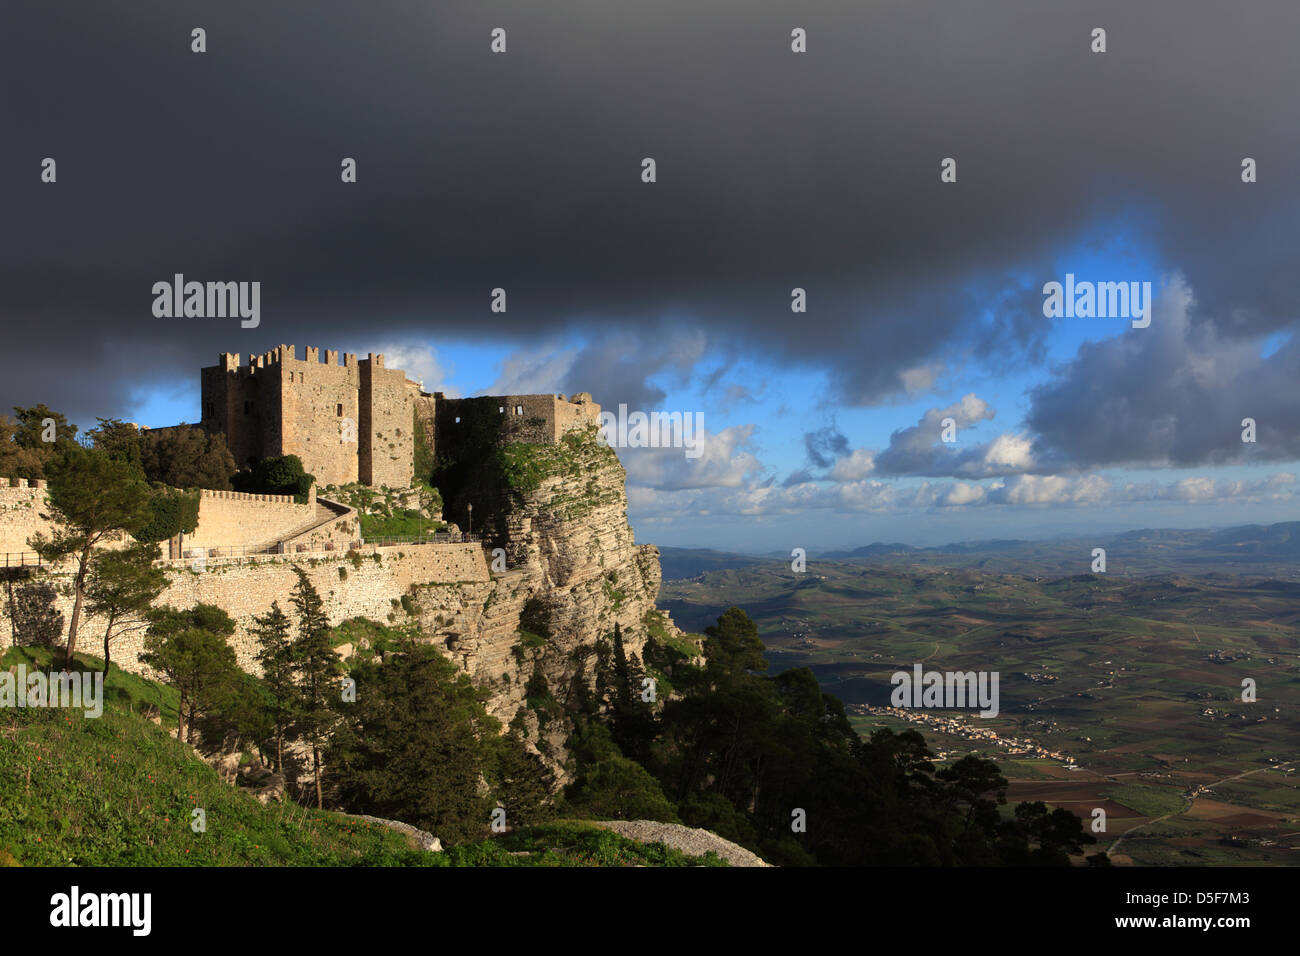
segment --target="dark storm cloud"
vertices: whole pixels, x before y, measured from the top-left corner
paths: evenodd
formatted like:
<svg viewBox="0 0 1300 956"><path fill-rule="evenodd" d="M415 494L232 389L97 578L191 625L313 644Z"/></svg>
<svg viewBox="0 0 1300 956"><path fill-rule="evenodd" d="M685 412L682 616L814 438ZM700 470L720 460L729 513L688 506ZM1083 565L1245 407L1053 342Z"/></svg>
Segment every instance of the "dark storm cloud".
<svg viewBox="0 0 1300 956"><path fill-rule="evenodd" d="M1299 8L1290 0L1225 7L1221 2L945 3L768 2L536 3L83 4L74 7L20 0L0 11L6 102L0 149L0 312L5 324L0 406L45 400L76 415L119 411L130 386L183 378L224 350L254 353L284 342L364 350L371 339L454 336L537 345L579 328L607 364L574 368L573 381L605 403L654 401L648 377L678 361L661 343L692 327L714 348L830 371L834 402L871 403L926 387L947 365L974 359L996 368L1041 359L1045 329L1034 291L1081 232L1133 214L1162 261L1185 272L1201 303L1192 320L1229 339L1271 330L1292 319L1300 272L1294 235L1300 126L1291 121ZM149 288L177 271L197 279L262 281L262 327L243 331L231 320L154 319ZM1244 187L1236 171L1243 155L1259 159L1260 183ZM939 184L939 159L957 157L958 183ZM1089 30L1106 26L1110 52L1090 54ZM809 53L789 53L791 27L808 29ZM809 314L790 314L790 289L808 289ZM510 52L493 57L488 32L506 27ZM359 183L338 182L342 157L358 159ZM508 289L509 313L488 312L489 291ZM57 158L59 183L39 183L39 161ZM209 53L188 52L192 27L207 29ZM638 181L643 156L658 160L657 184Z"/></svg>

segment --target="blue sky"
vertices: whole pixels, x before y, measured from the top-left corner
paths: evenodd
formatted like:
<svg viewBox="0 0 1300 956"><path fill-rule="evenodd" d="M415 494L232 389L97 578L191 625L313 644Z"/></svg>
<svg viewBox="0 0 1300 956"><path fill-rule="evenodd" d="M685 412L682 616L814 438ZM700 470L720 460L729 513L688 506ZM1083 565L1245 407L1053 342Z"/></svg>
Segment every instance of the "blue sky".
<svg viewBox="0 0 1300 956"><path fill-rule="evenodd" d="M658 451L619 449L630 473L631 517L643 539L666 545L765 551L801 546L817 551L889 540L929 546L959 540L1116 532L1139 527L1200 527L1291 520L1295 502L1284 484L1280 494L1250 494L1250 489L1289 470L1276 463L1226 463L1197 467L1077 467L1069 470L1076 480L1093 475L1115 485L1174 486L1181 482L1239 482L1246 491L1238 494L1200 494L1163 500L1090 500L972 506L893 504L861 508L817 504L807 507L739 510L714 495L741 495L783 484L802 473L809 479L796 485L828 493L838 487L823 468L811 467L805 436L819 432L841 436L840 458L856 449L885 450L895 432L916 425L930 410L950 407L970 394L987 404L992 415L961 428L954 449L979 448L1005 434L1025 435L1032 388L1049 382L1090 343L1116 343L1122 336L1143 334L1123 318L1039 318L1047 334L1035 360L987 362L973 356L948 364L925 386L867 406L837 401L829 371L810 362L794 364L767 356L704 348L645 376L645 387L664 396L651 410L702 412L710 435L743 432L746 438L732 448L715 483L684 490L637 463ZM359 338L328 343L345 351L388 350L390 367L403 366L428 389L466 396L518 389L521 376L535 391L559 391L582 378L567 357L601 347L600 339L579 329L543 342L409 336L383 346ZM1050 274L994 275L975 285L1000 284L1041 297L1041 284L1073 273L1078 281L1151 281L1157 288L1172 269L1142 245L1139 218L1128 217L1090 231L1055 259ZM150 426L198 419L198 378L196 374L170 382L138 387L124 416ZM887 475L877 481L902 495L925 487L950 485L943 475ZM1272 359L1291 339L1287 330L1259 339L1259 358ZM965 480L965 484L989 487L1008 476ZM679 479L695 464L682 460L670 472ZM748 470L727 470L745 454L753 459Z"/></svg>

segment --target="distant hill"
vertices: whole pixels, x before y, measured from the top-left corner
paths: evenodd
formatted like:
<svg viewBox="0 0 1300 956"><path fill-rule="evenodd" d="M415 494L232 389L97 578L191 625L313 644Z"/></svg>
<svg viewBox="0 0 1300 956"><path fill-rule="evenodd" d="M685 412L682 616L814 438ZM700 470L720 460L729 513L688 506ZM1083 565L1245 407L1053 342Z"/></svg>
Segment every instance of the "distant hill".
<svg viewBox="0 0 1300 956"><path fill-rule="evenodd" d="M1045 540L998 539L962 542L921 548L899 543L876 542L853 549L810 553L808 561L868 561L893 566L913 564L941 567L962 567L1007 573L1061 575L1088 572L1093 547L1105 547L1110 571L1127 577L1182 572L1203 574L1221 571L1245 576L1296 580L1300 575L1300 521L1215 529L1138 529L1110 535L1066 536ZM661 548L664 580L689 579L712 571L741 570L767 563L790 561L784 553L760 556L705 549Z"/></svg>
<svg viewBox="0 0 1300 956"><path fill-rule="evenodd" d="M774 560L758 556L727 552L710 549L703 549L660 547L660 561L663 578L667 580L674 580L692 578L704 573L715 571L740 569Z"/></svg>
<svg viewBox="0 0 1300 956"><path fill-rule="evenodd" d="M1300 558L1300 520L1264 526L1250 525L1227 529L1211 536L1204 544L1206 548L1241 556L1250 555L1278 558Z"/></svg>
<svg viewBox="0 0 1300 956"><path fill-rule="evenodd" d="M818 558L833 560L840 560L875 557L883 555L915 552L920 549L901 543L884 543L877 542L849 551L834 551L817 554Z"/></svg>

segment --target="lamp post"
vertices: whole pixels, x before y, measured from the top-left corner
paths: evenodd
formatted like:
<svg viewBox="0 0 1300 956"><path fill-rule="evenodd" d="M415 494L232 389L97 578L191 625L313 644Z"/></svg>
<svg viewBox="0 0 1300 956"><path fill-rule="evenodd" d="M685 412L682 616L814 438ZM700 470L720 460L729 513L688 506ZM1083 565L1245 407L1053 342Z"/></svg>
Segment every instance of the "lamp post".
<svg viewBox="0 0 1300 956"><path fill-rule="evenodd" d="M467 535L472 538L472 503L467 504L468 514L468 526Z"/></svg>

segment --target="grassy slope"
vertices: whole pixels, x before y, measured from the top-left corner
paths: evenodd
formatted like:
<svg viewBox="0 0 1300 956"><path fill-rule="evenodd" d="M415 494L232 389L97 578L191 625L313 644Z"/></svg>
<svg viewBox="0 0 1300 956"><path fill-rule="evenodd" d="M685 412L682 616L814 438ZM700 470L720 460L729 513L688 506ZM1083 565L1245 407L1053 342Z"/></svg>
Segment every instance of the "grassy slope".
<svg viewBox="0 0 1300 956"><path fill-rule="evenodd" d="M501 837L432 854L411 849L403 836L381 826L292 804L263 806L245 792L221 782L216 772L165 731L177 716L174 690L113 668L106 684L104 714L98 719L87 718L82 710L0 709L0 865L271 866L445 865L544 866L696 865L714 860L696 860L657 844L645 845L575 822L525 828ZM0 659L4 667L24 662L48 671L52 653L33 649L10 649ZM206 832L195 833L191 826L195 807L206 812ZM78 655L81 667L98 669L100 660Z"/></svg>

